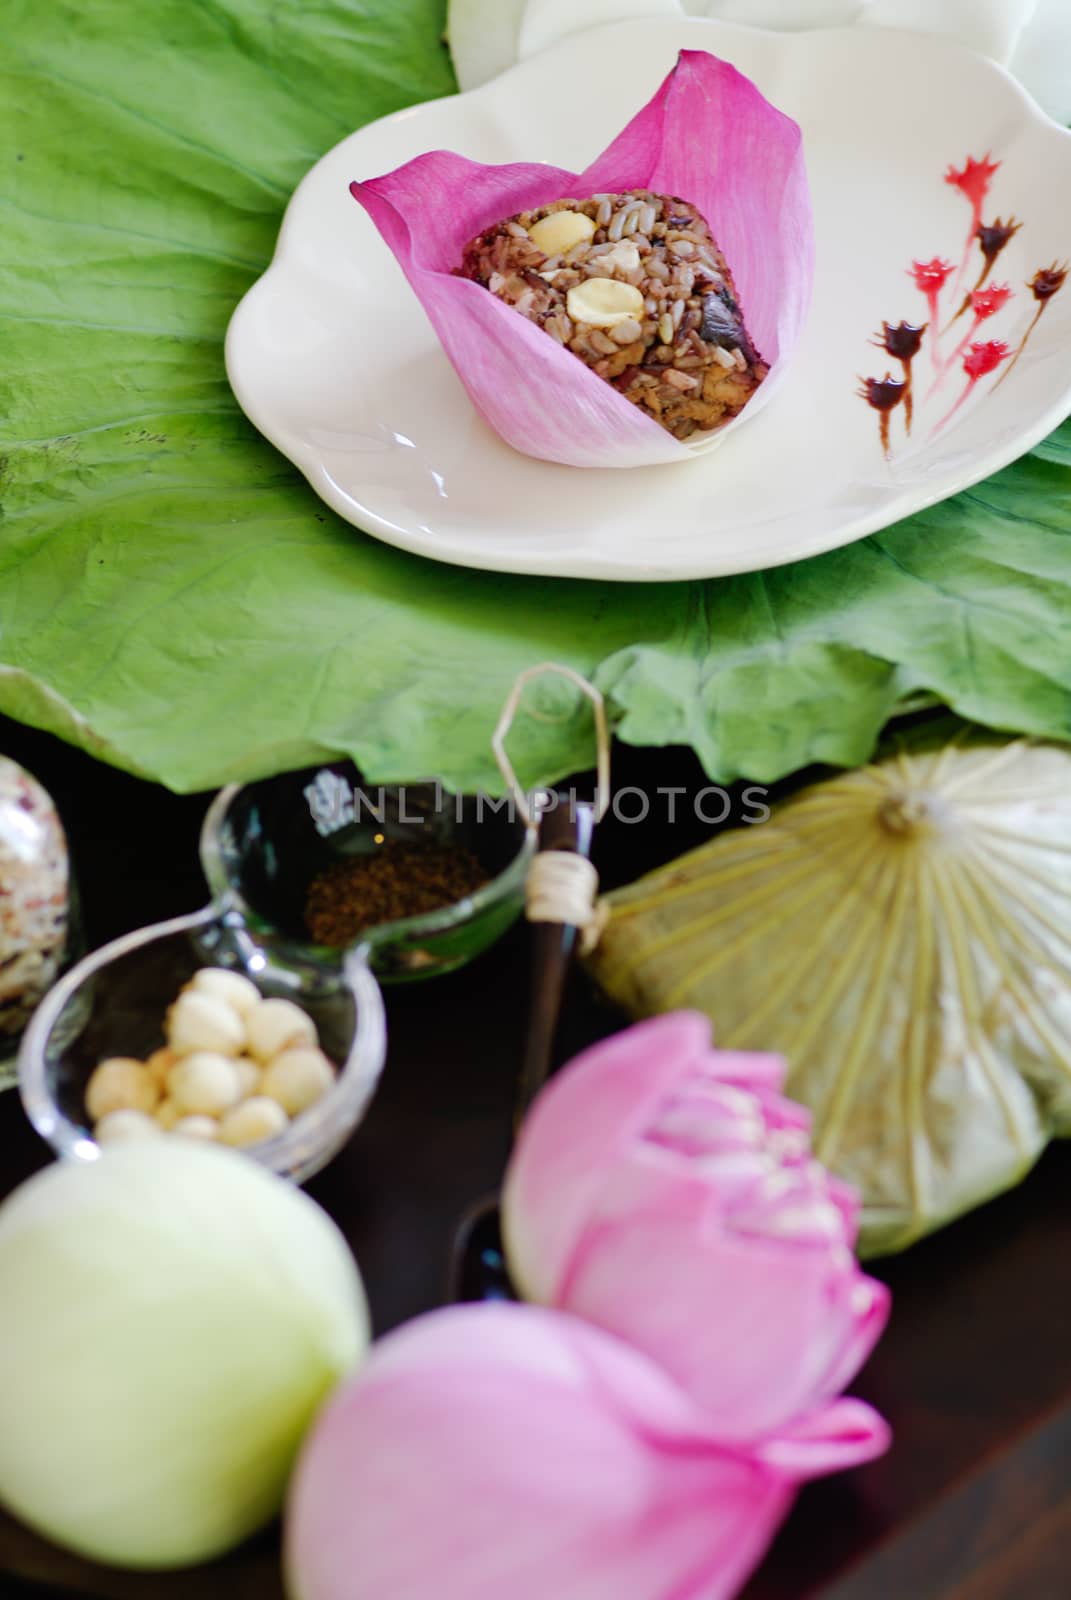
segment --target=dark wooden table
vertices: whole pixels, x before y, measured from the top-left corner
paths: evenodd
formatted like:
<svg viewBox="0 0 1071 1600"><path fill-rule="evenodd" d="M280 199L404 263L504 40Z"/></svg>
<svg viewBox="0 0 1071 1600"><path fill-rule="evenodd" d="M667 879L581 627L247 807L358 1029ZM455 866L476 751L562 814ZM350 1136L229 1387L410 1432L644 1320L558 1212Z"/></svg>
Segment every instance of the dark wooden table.
<svg viewBox="0 0 1071 1600"><path fill-rule="evenodd" d="M877 1404L896 1429L896 1446L886 1460L806 1489L761 1572L745 1592L748 1600L1067 1600L1071 1593L1071 1299L1071 1152L1053 1148L1021 1189L879 1268L896 1296L890 1330L853 1391ZM471 968L448 979L388 993L390 1058L376 1102L352 1143L309 1189L343 1226L362 1267L379 1333L439 1302L453 1220L468 1201L496 1185L507 1148L514 1074L524 1036L527 983L526 931L520 927ZM50 787L65 817L81 886L90 943L197 906L206 898L195 851L205 797L179 798L111 770L0 718L0 751L21 760ZM0 1596L28 1600L47 1592L121 1600L281 1600L275 1534L195 1573L145 1576L96 1568L53 1549L0 1513ZM625 882L704 836L682 801L679 823L605 824L596 857L606 885ZM0 1095L0 1195L43 1163L48 1154L24 1121L16 1094ZM621 784L703 786L702 773L686 752L619 752L616 778ZM579 976L571 984L559 1047L563 1058L619 1024Z"/></svg>

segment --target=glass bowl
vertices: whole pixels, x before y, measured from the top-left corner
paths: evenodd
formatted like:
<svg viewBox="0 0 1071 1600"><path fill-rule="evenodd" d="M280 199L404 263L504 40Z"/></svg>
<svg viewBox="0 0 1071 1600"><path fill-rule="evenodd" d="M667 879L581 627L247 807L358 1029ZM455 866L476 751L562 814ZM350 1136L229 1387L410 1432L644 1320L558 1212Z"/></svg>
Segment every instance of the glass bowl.
<svg viewBox="0 0 1071 1600"><path fill-rule="evenodd" d="M488 881L467 897L438 910L368 928L359 935L375 974L385 981L413 980L447 973L467 963L500 937L522 912L528 868L536 849L536 829L519 816L513 801L454 795L436 783L368 787L352 762L340 761L221 790L207 812L201 836L201 864L218 909L238 912L259 944L321 962L339 961L342 951L312 943L304 922L304 900L313 878L331 866L375 851L388 841L455 843L473 852L488 875Z"/></svg>
<svg viewBox="0 0 1071 1600"><path fill-rule="evenodd" d="M381 992L360 948L327 966L313 959L283 959L256 946L239 920L210 908L125 935L84 958L55 985L37 1009L23 1037L19 1055L19 1083L24 1106L32 1125L60 1156L93 1161L100 1153L83 1103L88 1079L99 1060L115 1055L145 1058L164 1043L164 1012L200 966L228 966L250 978L265 997L285 997L297 1003L315 1020L323 1049L339 1068L336 1082L327 1094L277 1137L243 1149L243 1153L281 1175L302 1183L328 1163L350 1136L366 1110L379 1079L386 1052L386 1029Z"/></svg>

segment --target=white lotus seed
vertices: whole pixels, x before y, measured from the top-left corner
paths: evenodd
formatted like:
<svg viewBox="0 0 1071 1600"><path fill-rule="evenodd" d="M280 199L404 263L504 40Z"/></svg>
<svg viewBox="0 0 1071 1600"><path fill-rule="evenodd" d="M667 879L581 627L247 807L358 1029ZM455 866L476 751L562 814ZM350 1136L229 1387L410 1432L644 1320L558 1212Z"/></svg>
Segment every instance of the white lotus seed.
<svg viewBox="0 0 1071 1600"><path fill-rule="evenodd" d="M167 1012L167 1034L170 1047L180 1056L199 1051L210 1051L226 1055L238 1055L245 1043L246 1030L244 1021L232 1007L214 996L189 989L182 993Z"/></svg>
<svg viewBox="0 0 1071 1600"><path fill-rule="evenodd" d="M596 328L610 328L631 318L642 321L644 314L644 299L638 288L614 279L593 277L567 290L567 312L575 323L583 323Z"/></svg>
<svg viewBox="0 0 1071 1600"><path fill-rule="evenodd" d="M257 1063L245 1057L234 1060L234 1066L239 1078L240 1090L240 1098L244 1100L252 1096L258 1092L261 1075L261 1069Z"/></svg>
<svg viewBox="0 0 1071 1600"><path fill-rule="evenodd" d="M209 995L227 1004L244 1019L261 1002L260 992L251 980L239 973L224 968L208 967L199 969L188 987L197 992Z"/></svg>
<svg viewBox="0 0 1071 1600"><path fill-rule="evenodd" d="M165 1030L172 1053L177 1057L204 1050L228 1056L240 1054L245 1045L245 1025L233 1007L216 997L200 993L187 986L166 1013Z"/></svg>
<svg viewBox="0 0 1071 1600"><path fill-rule="evenodd" d="M175 1052L169 1047L164 1046L158 1049L150 1054L145 1063L146 1068L158 1086L161 1092L164 1092L167 1077L178 1058Z"/></svg>
<svg viewBox="0 0 1071 1600"><path fill-rule="evenodd" d="M290 1047L306 1045L315 1046L318 1041L317 1029L310 1016L293 1002L279 998L262 1000L248 1018L248 1053L264 1064Z"/></svg>
<svg viewBox="0 0 1071 1600"><path fill-rule="evenodd" d="M177 1136L206 1141L216 1141L220 1135L220 1123L213 1117L205 1115L189 1115L179 1119L174 1125L171 1131Z"/></svg>
<svg viewBox="0 0 1071 1600"><path fill-rule="evenodd" d="M151 1112L158 1100L160 1091L155 1079L143 1063L134 1058L108 1058L99 1064L91 1075L87 1086L85 1100L87 1112L94 1122L98 1122L112 1112L130 1110L146 1113Z"/></svg>
<svg viewBox="0 0 1071 1600"><path fill-rule="evenodd" d="M94 1136L98 1144L129 1142L160 1135L161 1131L157 1123L143 1111L131 1109L120 1109L109 1112L94 1125Z"/></svg>
<svg viewBox="0 0 1071 1600"><path fill-rule="evenodd" d="M335 1075L333 1065L321 1051L308 1048L296 1048L281 1053L265 1069L261 1078L261 1093L277 1102L292 1116L297 1116L323 1097L334 1083Z"/></svg>
<svg viewBox="0 0 1071 1600"><path fill-rule="evenodd" d="M222 1143L235 1147L242 1147L256 1144L280 1134L287 1128L289 1120L285 1111L275 1100L262 1096L254 1096L229 1111L219 1122L219 1138Z"/></svg>
<svg viewBox="0 0 1071 1600"><path fill-rule="evenodd" d="M570 210L561 210L541 219L528 229L528 235L534 245L548 257L563 254L579 243L589 241L596 231L596 224L592 219L582 213Z"/></svg>
<svg viewBox="0 0 1071 1600"><path fill-rule="evenodd" d="M168 1092L185 1114L219 1115L237 1103L241 1096L241 1084L235 1061L218 1053L199 1051L183 1057L172 1070L168 1079Z"/></svg>
<svg viewBox="0 0 1071 1600"><path fill-rule="evenodd" d="M619 271L625 273L633 272L640 267L641 261L638 247L632 242L623 240L615 245L613 249L598 258L600 270Z"/></svg>
<svg viewBox="0 0 1071 1600"><path fill-rule="evenodd" d="M157 1125L165 1132L172 1131L175 1125L186 1113L174 1098L168 1096L160 1102L155 1111L154 1115Z"/></svg>

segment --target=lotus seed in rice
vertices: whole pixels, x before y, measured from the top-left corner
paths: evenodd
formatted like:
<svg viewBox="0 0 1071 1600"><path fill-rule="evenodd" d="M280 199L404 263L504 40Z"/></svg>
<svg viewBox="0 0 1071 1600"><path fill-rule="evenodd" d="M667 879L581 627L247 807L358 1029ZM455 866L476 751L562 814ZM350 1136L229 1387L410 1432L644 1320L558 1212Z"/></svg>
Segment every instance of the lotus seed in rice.
<svg viewBox="0 0 1071 1600"><path fill-rule="evenodd" d="M467 245L458 274L478 283L530 320L681 441L718 428L740 412L769 371L747 333L731 272L704 219L691 204L679 199L639 190L559 201L491 225Z"/></svg>

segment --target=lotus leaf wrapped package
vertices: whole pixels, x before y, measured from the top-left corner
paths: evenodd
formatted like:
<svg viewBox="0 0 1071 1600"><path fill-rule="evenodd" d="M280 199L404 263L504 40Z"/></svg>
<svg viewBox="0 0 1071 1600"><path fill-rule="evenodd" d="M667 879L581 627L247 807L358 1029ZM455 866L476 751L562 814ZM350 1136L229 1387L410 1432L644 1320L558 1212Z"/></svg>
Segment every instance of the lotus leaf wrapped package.
<svg viewBox="0 0 1071 1600"><path fill-rule="evenodd" d="M814 1154L864 1195L860 1239L864 1254L899 1248L1019 1181L1052 1136L1071 1133L1071 751L1058 746L1008 741L945 723L912 736L873 766L806 788L774 808L770 821L725 833L609 898L610 921L591 963L600 984L635 1016L693 1006L708 1014L722 1049L772 1049L789 1060L786 1092L812 1109Z"/></svg>
<svg viewBox="0 0 1071 1600"><path fill-rule="evenodd" d="M484 166L444 151L427 154L382 177L350 185L397 258L476 407L508 443L529 455L581 467L630 467L682 461L718 442L740 414L753 416L772 396L803 328L813 280L812 222L800 130L732 66L705 52L685 51L653 99L582 175L543 164Z"/></svg>

